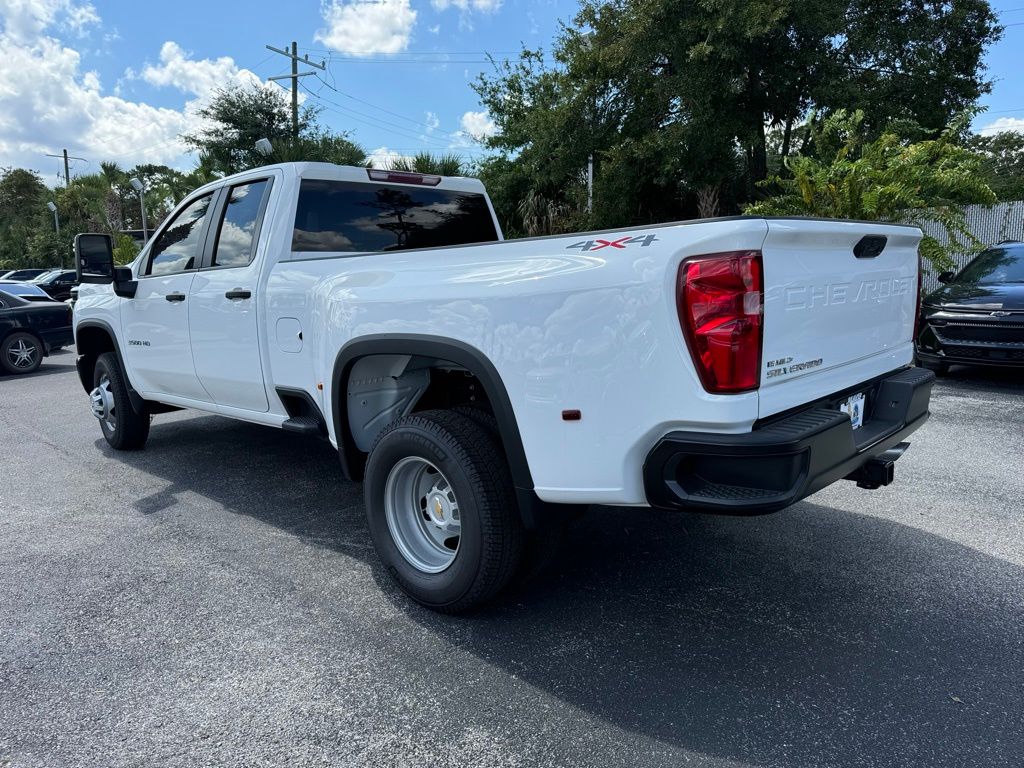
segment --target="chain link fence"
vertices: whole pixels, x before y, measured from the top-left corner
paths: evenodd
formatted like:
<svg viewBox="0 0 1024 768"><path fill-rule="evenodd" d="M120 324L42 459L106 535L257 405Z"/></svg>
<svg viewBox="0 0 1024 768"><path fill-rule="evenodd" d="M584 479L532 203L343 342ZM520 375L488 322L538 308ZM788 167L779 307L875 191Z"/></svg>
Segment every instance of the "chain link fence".
<svg viewBox="0 0 1024 768"><path fill-rule="evenodd" d="M967 225L971 232L985 245L992 245L1005 240L1024 240L1024 201L1003 202L992 206L977 205L967 206L965 211ZM933 222L927 222L920 228L947 246L950 240L941 226ZM923 285L925 293L939 288L937 273L926 267ZM958 269L966 265L975 254L964 253L953 255Z"/></svg>

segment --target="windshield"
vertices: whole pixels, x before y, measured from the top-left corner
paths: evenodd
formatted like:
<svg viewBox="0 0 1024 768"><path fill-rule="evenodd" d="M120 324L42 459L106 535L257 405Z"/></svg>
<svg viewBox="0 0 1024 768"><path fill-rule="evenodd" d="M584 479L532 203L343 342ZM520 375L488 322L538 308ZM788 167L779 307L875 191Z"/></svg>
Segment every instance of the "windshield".
<svg viewBox="0 0 1024 768"><path fill-rule="evenodd" d="M37 295L47 296L46 292L37 286L26 283L17 282L3 284L2 290L13 295L24 296L39 296Z"/></svg>
<svg viewBox="0 0 1024 768"><path fill-rule="evenodd" d="M50 270L38 275L30 280L29 282L36 283L40 283L44 282L51 277L59 272L61 270Z"/></svg>
<svg viewBox="0 0 1024 768"><path fill-rule="evenodd" d="M4 290L0 290L0 309L10 308L27 305L29 303L23 299Z"/></svg>
<svg viewBox="0 0 1024 768"><path fill-rule="evenodd" d="M955 279L955 283L966 283L980 285L989 285L1007 283L1024 283L1024 244L1016 244L988 249L977 256Z"/></svg>

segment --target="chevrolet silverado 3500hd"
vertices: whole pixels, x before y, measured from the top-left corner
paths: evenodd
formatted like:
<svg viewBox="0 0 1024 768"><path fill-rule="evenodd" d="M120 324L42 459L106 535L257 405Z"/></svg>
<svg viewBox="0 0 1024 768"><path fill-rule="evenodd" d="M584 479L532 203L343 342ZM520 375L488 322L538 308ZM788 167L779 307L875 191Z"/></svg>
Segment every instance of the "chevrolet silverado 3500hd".
<svg viewBox="0 0 1024 768"><path fill-rule="evenodd" d="M80 377L105 438L116 450L142 449L154 414L184 407L327 438L338 450L345 477L363 482L369 529L379 556L410 596L440 611L459 612L487 600L511 580L531 547L540 547L563 505L644 505L710 513L753 514L779 510L843 477L871 489L889 483L906 437L926 420L933 373L911 366L919 293L918 228L880 223L739 217L504 241L484 187L476 180L298 162L260 168L214 182L190 194L162 224L130 267L115 267L106 236L81 234L75 242L82 285L74 315Z"/></svg>

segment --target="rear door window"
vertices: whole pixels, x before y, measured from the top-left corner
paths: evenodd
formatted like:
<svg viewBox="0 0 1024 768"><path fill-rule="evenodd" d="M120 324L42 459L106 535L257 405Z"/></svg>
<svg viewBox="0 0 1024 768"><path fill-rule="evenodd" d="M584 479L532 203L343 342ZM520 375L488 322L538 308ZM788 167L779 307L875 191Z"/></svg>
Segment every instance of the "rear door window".
<svg viewBox="0 0 1024 768"><path fill-rule="evenodd" d="M322 180L302 180L293 235L292 250L298 252L362 252L389 251L497 241L498 237L484 194L419 187Z"/></svg>

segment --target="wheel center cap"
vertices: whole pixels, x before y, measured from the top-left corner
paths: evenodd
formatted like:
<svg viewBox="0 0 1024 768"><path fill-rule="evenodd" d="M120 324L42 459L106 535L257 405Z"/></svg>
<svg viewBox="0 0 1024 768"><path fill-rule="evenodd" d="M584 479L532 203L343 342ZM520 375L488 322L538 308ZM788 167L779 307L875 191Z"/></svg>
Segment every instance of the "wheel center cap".
<svg viewBox="0 0 1024 768"><path fill-rule="evenodd" d="M446 497L440 494L433 494L429 499L428 505L431 518L434 523L440 526L446 526L450 523L452 518L450 502Z"/></svg>

